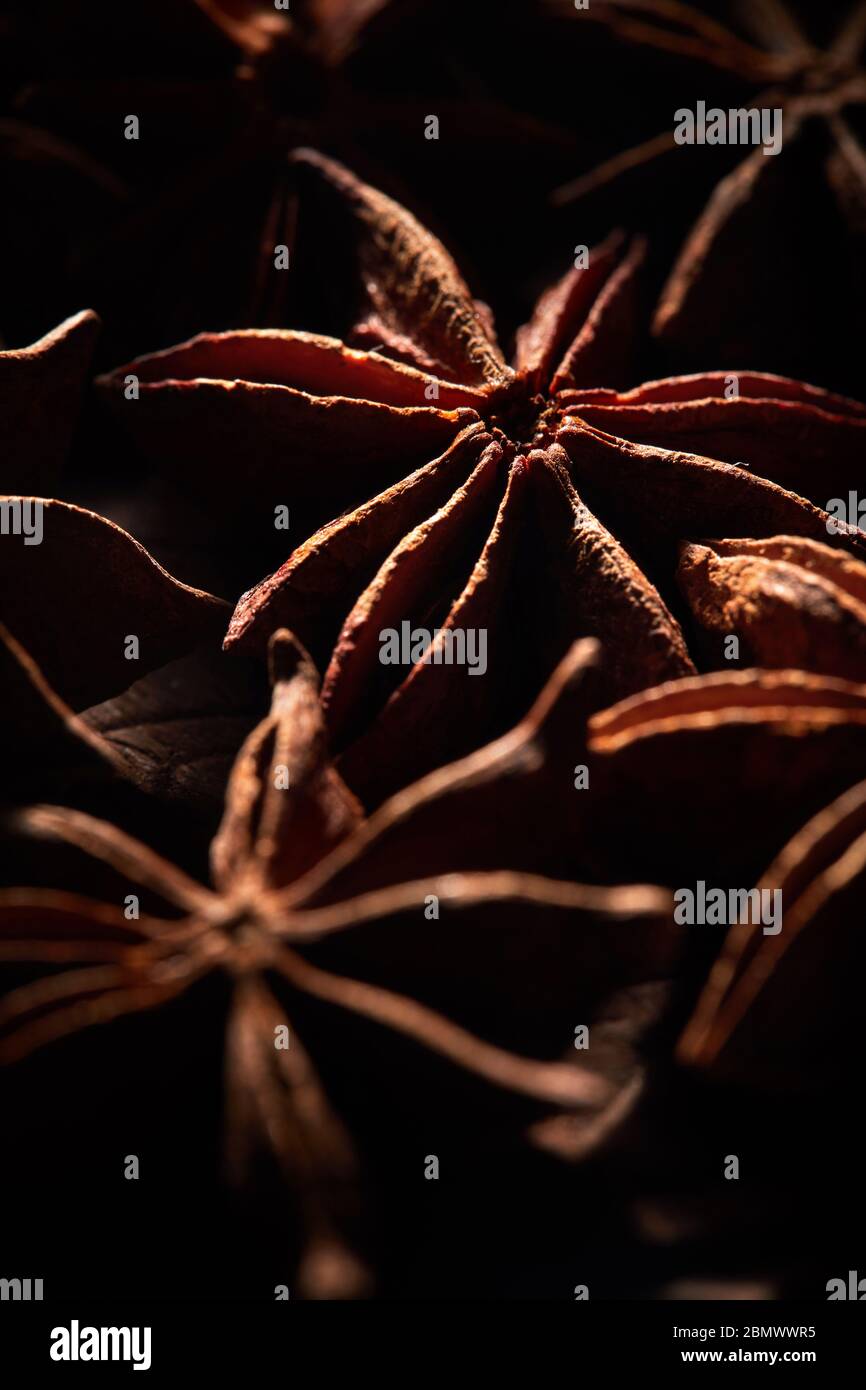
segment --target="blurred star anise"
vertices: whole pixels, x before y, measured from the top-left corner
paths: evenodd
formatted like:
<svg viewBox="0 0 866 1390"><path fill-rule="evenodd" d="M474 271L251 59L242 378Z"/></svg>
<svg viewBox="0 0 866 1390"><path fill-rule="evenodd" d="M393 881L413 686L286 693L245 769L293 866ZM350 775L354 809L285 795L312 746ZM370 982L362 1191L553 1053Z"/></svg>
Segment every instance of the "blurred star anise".
<svg viewBox="0 0 866 1390"><path fill-rule="evenodd" d="M12 191L25 207L0 233L0 287L16 300L16 323L28 322L30 301L51 286L51 303L83 295L105 318L107 351L114 357L163 345L202 327L280 324L285 277L267 274L286 209L283 153L294 144L319 144L379 179L390 179L399 196L424 197L430 217L456 215L462 245L478 231L487 193L476 172L482 161L491 179L519 176L542 216L546 190L574 164L580 145L573 133L493 95L466 66L466 52L455 51L453 23L441 11L398 0L297 0L279 11L269 0L154 0L146 7L119 7L108 0L92 0L87 16L73 18L62 0L48 0L47 13L22 13L12 31L12 100L20 165ZM46 230L71 242L50 268L34 249ZM58 230L53 210L71 187L80 215ZM510 263L484 236L471 248L474 261ZM140 115L140 139L123 139L123 112ZM441 123L441 141L424 137L429 112ZM128 274L129 247L135 247L136 275ZM413 61L394 63L394 54L409 52ZM32 68L23 85L19 68Z"/></svg>
<svg viewBox="0 0 866 1390"><path fill-rule="evenodd" d="M319 209L319 245L334 246L333 277L349 320L345 341L280 329L211 334L120 366L100 382L116 413L155 464L242 524L245 511L264 532L278 503L291 504L301 536L342 508L348 509L298 546L284 565L239 600L226 645L261 651L278 625L296 630L327 669L322 695L342 774L367 805L508 725L521 714L573 639L597 635L605 645L605 697L610 701L695 670L673 613L677 545L709 535L767 537L780 533L862 550L862 535L843 524L831 535L824 506L856 481L866 433L866 407L797 382L755 373L671 378L617 393L608 384L625 379L637 327L634 299L640 250L609 241L540 298L532 321L518 332L513 368L502 357L487 308L473 301L447 251L407 211L328 159L308 152L295 157L302 185ZM401 677L378 662L380 633L407 622L422 629L475 628L489 632L489 668L484 680L471 680L465 668L436 663L435 645ZM130 373L140 380L140 399L127 401L122 385ZM302 253L299 275L313 273Z"/></svg>
<svg viewBox="0 0 866 1390"><path fill-rule="evenodd" d="M181 915L167 921L147 911L133 921L121 908L60 891L0 890L0 959L78 968L22 984L0 1003L0 1056L8 1063L79 1029L164 1004L215 970L226 972L233 985L227 1032L227 1115L230 1158L241 1163L264 1137L290 1180L299 1208L302 1254L297 1287L312 1297L354 1297L367 1288L367 1273L355 1249L357 1157L296 1030L297 1009L313 1047L326 1019L333 1035L341 1009L410 1040L499 1090L535 1103L598 1111L616 1097L616 1082L556 1057L566 1052L577 1000L596 1005L614 987L667 975L680 944L667 891L645 886L597 888L510 871L406 874L407 858L388 853L388 844L407 819L424 822L432 857L448 859L450 845L459 846L485 783L492 799L505 750L494 747L406 792L364 825L360 807L329 762L313 664L290 634L280 631L271 642L274 685L272 712L245 742L230 779L225 814L210 855L214 888L209 890L121 830L79 812L42 805L19 813L16 828L78 846ZM571 654L549 695L511 737L508 755L516 765L543 767L549 754L543 727L564 689L579 682L593 654L586 643ZM501 1034L549 1055L529 1058L466 1031L474 1015ZM454 787L448 818L436 820L435 797ZM308 999L327 1006L317 1026L303 1011ZM412 1105L412 1087L404 1087L397 1105ZM461 815L461 784L469 794ZM473 1104L475 1123L486 1113ZM390 862L381 875L383 849Z"/></svg>
<svg viewBox="0 0 866 1390"><path fill-rule="evenodd" d="M686 3L669 4L666 0L601 0L573 16L574 26L599 24L656 62L670 97L670 126L580 177L557 193L560 203L595 197L611 183L650 175L631 224L649 232L659 211L668 222L687 206L693 187L708 186L709 198L682 245L654 313L654 330L678 366L703 366L708 358L757 363L864 395L862 363L848 348L866 310L866 277L863 273L866 225L866 99L866 6L859 0L825 10L773 0L752 0L720 7L731 23ZM674 142L674 111L699 99L712 108L782 109L782 150L705 147L687 154ZM836 29L824 42L809 35L830 24ZM674 79L660 63L676 65Z"/></svg>
<svg viewBox="0 0 866 1390"><path fill-rule="evenodd" d="M701 1068L715 1079L786 1094L845 1086L846 1077L857 1075L858 1033L863 956L860 909L866 876L866 783L860 782L818 813L789 842L759 880L758 891L781 892L784 909L783 930L767 934L760 925L745 921L732 927L678 1047L681 1062Z"/></svg>

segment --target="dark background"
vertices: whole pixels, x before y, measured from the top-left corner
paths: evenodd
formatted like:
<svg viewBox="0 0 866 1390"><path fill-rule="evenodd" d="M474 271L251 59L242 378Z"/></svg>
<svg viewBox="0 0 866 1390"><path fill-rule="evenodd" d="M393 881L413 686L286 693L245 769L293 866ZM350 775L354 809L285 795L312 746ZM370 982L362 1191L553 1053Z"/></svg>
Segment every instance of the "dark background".
<svg viewBox="0 0 866 1390"><path fill-rule="evenodd" d="M678 60L633 50L578 20L569 5L461 3L386 6L341 62L317 33L311 8L292 3L299 33L253 75L237 76L242 55L193 3L56 2L10 6L0 21L0 337L6 346L24 345L79 308L94 307L104 320L97 370L204 330L275 322L339 332L308 285L280 302L262 278L258 246L287 203L285 153L298 142L331 152L406 204L446 240L476 294L491 304L506 345L542 287L569 267L574 244L598 240L614 226L649 233L648 305L729 154L717 149L712 170L686 152L674 171L640 173L582 204L556 207L551 192L615 153L670 126L674 106L746 100L750 88ZM328 1043L328 1018L308 1020L321 1033L324 1077L362 1143L376 1223L370 1238L385 1298L571 1298L574 1284L589 1283L592 1298L686 1296L708 1290L823 1298L826 1277L846 1274L861 1219L849 1199L862 1167L859 1148L839 1140L853 1101L846 1090L805 1105L761 1104L690 1086L662 1062L677 1024L677 1000L663 1034L644 1040L653 1085L627 1131L581 1169L522 1147L492 1125L481 1152L465 1143L463 1117L475 1102L434 1064L356 1024ZM245 1197L229 1192L221 1171L222 991L217 982L162 1010L158 1028L139 1016L49 1050L5 1077L0 1116L0 1277L43 1277L47 1295L270 1299L275 1284L292 1282L293 1214L284 1190L265 1164ZM763 310L755 306L751 359L716 361L712 334L678 358L646 338L641 374L726 367L785 371L859 394L863 348L838 333L831 279L851 269L831 254L835 210L802 182L781 203L786 231L775 252L788 269L794 327L764 351ZM64 494L118 517L168 564L169 548L148 532L147 473L91 406L77 434ZM78 804L110 816L203 874L208 825L161 807L156 817L130 793L83 790ZM81 864L70 883L64 856L32 867L46 881L87 886ZM224 556L223 586L261 576L245 556ZM846 7L799 5L823 35ZM722 1181L722 1155L741 1154L741 1183ZM123 116L140 115L141 141L123 140ZM3 882L22 882L19 850L3 866ZM440 1156L441 1181L423 1180L425 1154ZM141 1181L123 1180L124 1155L141 1159ZM440 116L440 140L423 139L424 118Z"/></svg>

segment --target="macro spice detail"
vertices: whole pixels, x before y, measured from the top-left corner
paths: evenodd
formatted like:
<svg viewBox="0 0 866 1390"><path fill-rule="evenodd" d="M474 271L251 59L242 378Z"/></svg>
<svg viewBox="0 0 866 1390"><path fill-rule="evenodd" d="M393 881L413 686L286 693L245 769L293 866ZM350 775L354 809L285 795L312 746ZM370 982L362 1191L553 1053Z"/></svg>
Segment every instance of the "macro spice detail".
<svg viewBox="0 0 866 1390"><path fill-rule="evenodd" d="M862 1294L862 1172L850 1106L859 1076L860 903L866 858L866 381L863 371L866 0L819 8L805 0L436 0L150 0L146 7L44 0L0 19L0 691L6 736L0 767L0 1188L1 1377L24 1300L50 1298L71 1359L115 1359L152 1322L154 1366L171 1362L161 1323L171 1303L195 1303L196 1369L243 1335L245 1363L272 1369L251 1318L288 1347L285 1300L580 1301L581 1337L652 1359L635 1313L681 1300L817 1300ZM108 1297L113 1325L82 1332L72 1310Z"/></svg>
<svg viewBox="0 0 866 1390"><path fill-rule="evenodd" d="M506 365L485 310L473 302L446 250L409 213L328 159L306 152L295 161L332 222L347 223L356 259L357 291L351 342L378 344L371 352L315 335L279 329L209 335L119 367L100 382L124 428L189 487L207 469L217 506L225 500L237 465L245 466L245 485L267 498L281 495L285 441L292 439L293 468L313 516L344 505L348 510L298 545L283 567L241 598L229 628L226 646L258 651L277 625L297 631L326 665L322 696L343 774L368 805L518 718L575 635L604 640L609 700L694 670L679 624L658 591L671 592L677 542L712 534L767 536L782 532L860 549L860 533L843 525L830 537L824 513L824 489L842 490L855 476L866 428L865 407L804 385L754 373L676 378L617 393L600 383L623 378L638 324L634 300L641 252L612 240L540 297L532 320L518 332L513 366ZM417 617L423 628L487 630L488 677L470 688L463 670L427 658L396 674L379 662L379 634ZM357 455L404 477L354 508L361 486L345 463L349 438ZM139 400L125 400L122 385L132 373L141 383ZM749 473L735 465L740 453L749 458ZM520 643L521 662L510 659L514 640Z"/></svg>
<svg viewBox="0 0 866 1390"><path fill-rule="evenodd" d="M183 915L172 921L145 914L130 922L118 908L57 891L0 890L0 959L80 967L20 986L0 1004L0 1056L7 1063L81 1028L165 1004L214 969L227 971L235 987L227 1026L228 1142L234 1152L250 1146L250 1126L261 1127L293 1187L304 1233L297 1287L311 1297L352 1297L366 1290L367 1276L343 1226L355 1165L351 1142L325 1096L289 1011L279 1001L279 987L352 1012L406 1036L491 1084L544 1104L598 1108L614 1094L602 1078L560 1062L528 1059L487 1043L434 1010L374 981L400 963L424 994L449 998L460 1014L474 1007L468 965L483 993L479 966L503 935L510 943L488 985L494 996L511 990L504 967L557 967L544 983L545 1012L568 1010L569 972L561 974L565 958L596 973L600 986L612 979L604 944L616 955L618 980L641 980L665 972L675 957L677 937L667 892L649 887L592 888L510 871L449 874L402 881L398 871L385 886L371 888L363 866L406 808L386 808L362 833L360 808L328 762L314 669L302 647L284 631L271 644L274 684L273 710L242 747L229 783L225 815L211 850L213 892L113 826L74 811L45 806L22 812L16 824L27 833L57 837L110 864ZM436 964L439 933L428 933L420 910L432 902L468 934L455 975ZM347 978L334 942L345 932L362 978ZM461 828L453 814L437 831L444 843ZM415 795L423 815L424 786ZM341 849L331 869L328 850ZM398 941L411 931L413 946Z"/></svg>

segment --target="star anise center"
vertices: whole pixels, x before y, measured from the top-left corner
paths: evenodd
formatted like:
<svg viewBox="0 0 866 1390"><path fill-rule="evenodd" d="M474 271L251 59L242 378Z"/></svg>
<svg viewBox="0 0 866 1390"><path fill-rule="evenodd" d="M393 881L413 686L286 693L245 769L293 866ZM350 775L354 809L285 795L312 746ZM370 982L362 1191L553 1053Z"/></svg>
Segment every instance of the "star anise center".
<svg viewBox="0 0 866 1390"><path fill-rule="evenodd" d="M782 99L798 104L819 98L826 98L831 108L836 109L848 103L862 103L866 98L866 73L860 65L843 56L830 52L817 52L809 58L792 78L788 91Z"/></svg>
<svg viewBox="0 0 866 1390"><path fill-rule="evenodd" d="M197 950L207 958L212 967L221 969L231 975L243 975L268 967L272 957L274 936L268 921L266 899L262 898L258 905L252 896L243 893L217 898L202 912L196 916L193 926L194 943Z"/></svg>
<svg viewBox="0 0 866 1390"><path fill-rule="evenodd" d="M559 411L559 404L548 395L543 393L529 395L527 383L519 377L497 398L494 409L488 414L486 422L494 436L504 448L524 450L531 448L542 448L551 441Z"/></svg>

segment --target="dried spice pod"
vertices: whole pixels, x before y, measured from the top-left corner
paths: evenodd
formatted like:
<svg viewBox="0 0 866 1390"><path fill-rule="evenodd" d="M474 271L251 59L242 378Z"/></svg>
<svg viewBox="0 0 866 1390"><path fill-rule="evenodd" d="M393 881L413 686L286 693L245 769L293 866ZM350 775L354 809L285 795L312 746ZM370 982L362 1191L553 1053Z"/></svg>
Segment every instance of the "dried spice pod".
<svg viewBox="0 0 866 1390"><path fill-rule="evenodd" d="M49 806L21 812L18 828L78 846L153 892L180 915L169 921L148 914L129 922L119 908L63 893L11 890L0 893L0 955L4 960L83 966L20 986L0 1004L1 1056L9 1062L76 1030L172 1000L215 969L232 980L226 1076L230 1153L240 1163L265 1136L292 1184L302 1232L298 1288L311 1297L354 1297L367 1288L366 1271L353 1243L358 1166L351 1139L326 1094L293 1021L308 999L326 1007L311 1045L327 1041L330 1011L335 1008L392 1031L482 1081L480 1096L512 1093L535 1106L602 1107L617 1095L612 1082L556 1058L570 1037L575 995L596 1003L612 981L652 979L669 973L679 945L668 892L650 887L601 889L509 871L430 874L408 881L395 865L388 883L371 892L352 866L402 813L398 799L365 829L358 804L329 762L314 667L301 646L285 631L271 642L274 694L271 714L244 744L230 781L224 819L212 851L213 890L204 887L123 832L88 816ZM452 814L432 832L447 861L447 844L459 846L466 823ZM479 1013L504 1041L492 1044L468 1030ZM425 910L433 900L442 912L431 930ZM518 1055L519 1040L542 1056ZM412 1104L409 1086L400 1091L402 1105ZM274 1045L284 1030L289 1046Z"/></svg>
<svg viewBox="0 0 866 1390"><path fill-rule="evenodd" d="M243 740L257 724L267 703L267 682L259 663L229 658L219 648L218 641L200 644L195 651L144 676L119 694L82 712L79 723L122 763L122 775L144 793L168 801L178 801L191 812L209 818L221 815L229 772Z"/></svg>
<svg viewBox="0 0 866 1390"><path fill-rule="evenodd" d="M1 497L5 531L0 542L0 618L41 669L49 683L63 700L78 710L127 687L136 678L193 648L199 642L222 631L228 610L224 601L175 581L126 531L93 512L59 501L29 497ZM127 657L132 637L138 644L135 660Z"/></svg>
<svg viewBox="0 0 866 1390"><path fill-rule="evenodd" d="M738 637L740 663L765 667L794 667L857 682L866 681L866 564L817 542L797 537L782 536L764 540L713 541L683 546L677 578L682 591L706 640L704 649L712 666L722 665L727 638Z"/></svg>
<svg viewBox="0 0 866 1390"><path fill-rule="evenodd" d="M857 471L866 433L866 408L798 383L751 374L733 382L720 374L656 382L619 395L609 384L624 379L637 329L635 294L641 249L612 238L541 297L532 320L518 333L514 366L506 364L486 311L472 297L445 248L399 205L324 157L305 151L294 158L303 192L309 189L342 251L338 264L352 342L378 346L369 352L323 336L287 331L211 334L126 364L100 380L106 397L149 455L194 487L234 507L238 464L266 526L269 506L299 502L300 526L347 508L297 548L282 568L240 599L226 642L260 652L280 624L296 630L326 669L323 697L342 772L367 805L515 722L574 638L593 635L605 641L608 701L694 670L678 626L654 585L671 586L678 541L717 531L827 536L820 495L828 459L840 489ZM468 632L485 634L488 667L478 680L448 656ZM382 660L383 633L429 633L428 640L389 664ZM121 385L130 372L141 380L140 400L127 401ZM751 458L754 474L732 465L731 442ZM844 527L836 542L851 549L863 543L859 533ZM352 508L384 479L399 480Z"/></svg>
<svg viewBox="0 0 866 1390"><path fill-rule="evenodd" d="M31 798L37 789L44 795L89 788L118 778L145 794L182 805L199 818L211 819L221 813L229 772L242 741L258 721L266 699L266 682L259 663L225 657L218 641L199 645L194 652L142 677L117 696L75 714L53 689L28 651L0 623L0 688L9 742L5 763L4 802Z"/></svg>
<svg viewBox="0 0 866 1390"><path fill-rule="evenodd" d="M199 646L194 653L157 669L108 701L75 714L53 690L34 659L0 623L0 682L8 739L2 800L12 804L41 795L89 794L98 784L107 796L119 793L118 782L166 802L180 802L190 820L219 818L229 772L242 741L257 722L264 702L262 674L258 664L228 660L215 644Z"/></svg>
<svg viewBox="0 0 866 1390"><path fill-rule="evenodd" d="M858 997L863 952L858 918L866 871L866 783L860 782L824 809L798 832L757 883L758 893L780 893L783 905L782 929L771 933L747 920L731 927L722 950L678 1046L680 1061L701 1069L717 1080L787 1092L825 1089L830 1082L840 1085L856 1068Z"/></svg>
<svg viewBox="0 0 866 1390"><path fill-rule="evenodd" d="M809 31L825 23L810 12L804 25L787 4L724 5L713 17L688 4L668 5L665 0L608 0L574 19L603 24L637 52L656 57L662 75L672 58L679 60L679 78L667 88L700 93L708 122L744 110L757 114L760 134L711 136L710 130L696 129L692 142L704 146L699 162L675 134L684 104L668 128L584 174L555 195L561 204L600 196L606 186L644 171L655 179L655 198L668 222L679 207L688 220L692 185L706 188L707 202L687 233L655 309L654 332L681 362L714 355L740 361L747 355L783 371L829 376L845 388L863 394L863 374L846 346L866 304L866 280L862 274L864 211L866 207L866 70L863 63L866 24L860 0L841 8L828 43L813 42ZM801 274L816 241L823 247L820 278L810 285ZM675 187L677 163L689 191ZM729 269L736 265L736 292L732 294ZM639 224L645 229L652 214L647 208ZM700 112L689 112L700 127Z"/></svg>
<svg viewBox="0 0 866 1390"><path fill-rule="evenodd" d="M752 882L807 815L866 773L866 687L802 672L739 671L667 682L608 709L600 709L604 652L588 641L574 644L525 718L508 734L393 797L385 810L376 811L357 834L351 881L373 891L388 883L396 871L410 878L429 872L497 867L506 844L509 864L516 870L619 884L633 874L676 887L700 877L739 884ZM460 818L461 834L444 855L435 826ZM329 869L329 893L342 887L337 850Z"/></svg>
<svg viewBox="0 0 866 1390"><path fill-rule="evenodd" d="M3 456L0 465L0 485L4 492L42 495L53 491L67 452L78 414L100 323L96 315L88 310L69 318L26 348L0 350L0 416L3 422Z"/></svg>
<svg viewBox="0 0 866 1390"><path fill-rule="evenodd" d="M615 876L626 843L633 872L645 872L651 863L653 878L677 887L700 878L730 887L753 883L769 860L809 815L866 774L866 686L804 672L748 670L680 680L652 689L590 717L587 750L591 784L600 793L586 822L604 877ZM584 838L581 852L591 852Z"/></svg>

